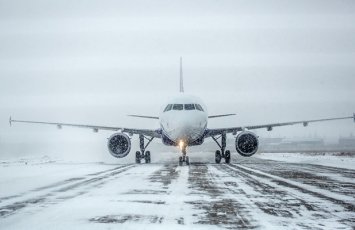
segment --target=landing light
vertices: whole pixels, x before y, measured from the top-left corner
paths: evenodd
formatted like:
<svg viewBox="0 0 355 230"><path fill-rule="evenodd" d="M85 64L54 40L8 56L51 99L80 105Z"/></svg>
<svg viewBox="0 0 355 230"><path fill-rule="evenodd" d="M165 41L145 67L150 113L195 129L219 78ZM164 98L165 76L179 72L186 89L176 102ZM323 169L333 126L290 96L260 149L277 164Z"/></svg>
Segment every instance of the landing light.
<svg viewBox="0 0 355 230"><path fill-rule="evenodd" d="M180 149L182 150L184 146L184 142L182 141L180 141L179 144Z"/></svg>

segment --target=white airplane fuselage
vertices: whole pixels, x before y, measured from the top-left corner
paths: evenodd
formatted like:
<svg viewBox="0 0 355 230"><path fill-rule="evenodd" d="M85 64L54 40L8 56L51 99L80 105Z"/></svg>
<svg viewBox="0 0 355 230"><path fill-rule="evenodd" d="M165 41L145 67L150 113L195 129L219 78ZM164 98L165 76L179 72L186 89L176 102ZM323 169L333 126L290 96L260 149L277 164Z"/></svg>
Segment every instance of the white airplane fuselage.
<svg viewBox="0 0 355 230"><path fill-rule="evenodd" d="M199 145L203 143L205 131L207 127L208 117L207 109L206 107L200 98L194 96L188 95L182 93L178 96L168 101L163 109L159 118L160 126L162 130L162 140L165 145L180 145L180 147L184 147L194 145Z"/></svg>

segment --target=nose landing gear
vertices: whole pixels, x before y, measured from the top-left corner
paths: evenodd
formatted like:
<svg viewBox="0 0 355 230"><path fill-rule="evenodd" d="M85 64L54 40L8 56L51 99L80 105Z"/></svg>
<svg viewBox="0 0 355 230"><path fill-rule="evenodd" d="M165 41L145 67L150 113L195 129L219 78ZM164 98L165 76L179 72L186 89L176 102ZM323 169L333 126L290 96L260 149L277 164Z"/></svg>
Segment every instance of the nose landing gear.
<svg viewBox="0 0 355 230"><path fill-rule="evenodd" d="M215 153L215 163L219 164L220 163L222 158L224 158L226 164L229 164L231 159L231 155L229 150L225 150L226 146L226 133L224 133L222 134L216 138L217 137L212 136L212 138L217 144L220 148L222 150L217 150ZM221 145L217 140L221 138Z"/></svg>
<svg viewBox="0 0 355 230"><path fill-rule="evenodd" d="M185 162L187 166L188 165L190 164L189 159L188 155L187 157L186 155L187 155L186 147L185 145L182 149L182 156L179 157L179 166L182 166L184 161Z"/></svg>
<svg viewBox="0 0 355 230"><path fill-rule="evenodd" d="M150 151L145 151L145 150L154 138L155 137L148 138L143 135L139 135L140 145L140 150L142 151L137 151L136 154L135 162L138 164L142 163L141 162L141 159L144 159L145 161L145 163L151 163L151 156ZM147 139L148 141L148 142L145 146L144 141L144 139Z"/></svg>

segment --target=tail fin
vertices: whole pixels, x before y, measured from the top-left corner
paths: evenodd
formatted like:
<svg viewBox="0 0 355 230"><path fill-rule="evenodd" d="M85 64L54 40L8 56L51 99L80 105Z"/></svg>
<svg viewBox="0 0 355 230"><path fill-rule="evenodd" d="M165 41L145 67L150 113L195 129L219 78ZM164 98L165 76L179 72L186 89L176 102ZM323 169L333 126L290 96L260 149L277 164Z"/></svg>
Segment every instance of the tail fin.
<svg viewBox="0 0 355 230"><path fill-rule="evenodd" d="M182 63L182 57L180 57L180 92L183 93L184 91L183 78Z"/></svg>

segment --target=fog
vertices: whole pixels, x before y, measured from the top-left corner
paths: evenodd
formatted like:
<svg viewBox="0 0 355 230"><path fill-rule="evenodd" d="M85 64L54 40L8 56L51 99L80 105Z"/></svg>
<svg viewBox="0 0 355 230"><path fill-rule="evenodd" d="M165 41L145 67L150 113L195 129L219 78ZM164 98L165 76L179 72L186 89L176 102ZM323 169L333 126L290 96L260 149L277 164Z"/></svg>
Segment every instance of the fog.
<svg viewBox="0 0 355 230"><path fill-rule="evenodd" d="M90 130L66 128L59 131L54 127L15 124L10 128L8 121L10 115L16 119L50 121L138 128L158 128L158 123L153 120L130 118L126 114L157 115L167 99L179 91L179 56L183 57L185 91L202 98L209 109L209 114L236 113L238 116L209 120L209 127L227 127L353 115L355 107L355 1L345 1L192 1L50 1L44 0L22 1L0 1L0 157L43 155L60 156L82 156L94 159L111 159L106 147L106 141L111 132L94 133ZM355 133L355 124L349 120L312 124L306 128L300 126L276 128L271 132L263 130L257 131L260 136L304 137L317 136L332 140ZM132 152L136 150L137 142L135 137Z"/></svg>

